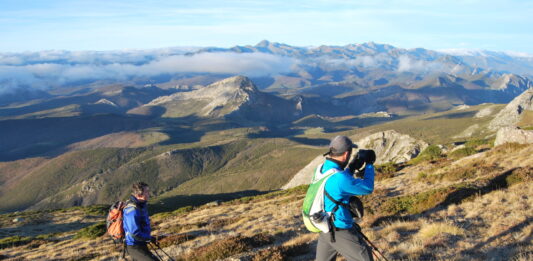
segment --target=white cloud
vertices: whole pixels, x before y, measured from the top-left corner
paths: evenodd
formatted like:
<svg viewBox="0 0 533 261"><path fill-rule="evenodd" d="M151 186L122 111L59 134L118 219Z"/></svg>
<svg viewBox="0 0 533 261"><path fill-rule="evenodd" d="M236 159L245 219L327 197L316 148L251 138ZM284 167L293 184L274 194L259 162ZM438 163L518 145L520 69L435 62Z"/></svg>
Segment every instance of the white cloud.
<svg viewBox="0 0 533 261"><path fill-rule="evenodd" d="M397 72L433 72L431 71L437 72L449 72L452 68L446 68L446 65L440 62L436 61L430 61L413 59L406 55L402 55L398 57Z"/></svg>
<svg viewBox="0 0 533 261"><path fill-rule="evenodd" d="M266 76L289 72L297 60L291 58L262 53L236 53L230 52L208 53L202 53L191 55L165 55L145 53L143 51L123 53L115 53L47 51L46 52L34 53L0 55L0 92L19 87L43 89L52 86L59 86L82 80L125 80L132 77L150 77L165 74L188 73L206 73L237 74L249 76Z"/></svg>

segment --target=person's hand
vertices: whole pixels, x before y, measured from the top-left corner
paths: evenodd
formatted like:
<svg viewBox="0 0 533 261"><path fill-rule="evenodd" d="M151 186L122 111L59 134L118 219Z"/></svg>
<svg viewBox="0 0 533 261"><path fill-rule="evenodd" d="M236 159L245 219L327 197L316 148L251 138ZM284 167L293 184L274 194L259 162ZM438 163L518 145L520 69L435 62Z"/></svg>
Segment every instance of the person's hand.
<svg viewBox="0 0 533 261"><path fill-rule="evenodd" d="M151 236L149 242L152 243L157 244L157 238L153 236Z"/></svg>

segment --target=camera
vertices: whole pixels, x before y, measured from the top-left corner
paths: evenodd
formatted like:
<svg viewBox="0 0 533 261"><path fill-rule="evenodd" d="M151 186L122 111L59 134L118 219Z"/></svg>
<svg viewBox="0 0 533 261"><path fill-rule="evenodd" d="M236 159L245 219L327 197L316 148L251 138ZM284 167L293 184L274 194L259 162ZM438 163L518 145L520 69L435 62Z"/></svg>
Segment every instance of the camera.
<svg viewBox="0 0 533 261"><path fill-rule="evenodd" d="M374 163L376 159L376 155L374 151L372 150L359 150L357 156L357 158L359 158L363 161L368 164L372 164Z"/></svg>
<svg viewBox="0 0 533 261"><path fill-rule="evenodd" d="M358 173L362 175L361 171L360 170L366 162L367 165L368 164L372 164L374 163L376 159L376 155L374 151L372 150L363 150L361 149L348 165L349 170L353 173L360 172Z"/></svg>

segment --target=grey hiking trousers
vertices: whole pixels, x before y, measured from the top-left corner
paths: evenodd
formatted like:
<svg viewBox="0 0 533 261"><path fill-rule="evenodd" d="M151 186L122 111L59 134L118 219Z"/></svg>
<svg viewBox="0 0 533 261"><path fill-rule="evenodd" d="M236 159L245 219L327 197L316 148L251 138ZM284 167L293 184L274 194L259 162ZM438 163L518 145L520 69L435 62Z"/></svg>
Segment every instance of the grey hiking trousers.
<svg viewBox="0 0 533 261"><path fill-rule="evenodd" d="M126 251L133 261L155 261L160 260L152 254L147 245L128 245Z"/></svg>
<svg viewBox="0 0 533 261"><path fill-rule="evenodd" d="M316 261L335 261L337 253L341 254L348 261L373 261L372 250L354 228L347 230L341 230L335 231L335 236L336 242L331 242L331 237L330 233L320 233L318 243L316 254Z"/></svg>

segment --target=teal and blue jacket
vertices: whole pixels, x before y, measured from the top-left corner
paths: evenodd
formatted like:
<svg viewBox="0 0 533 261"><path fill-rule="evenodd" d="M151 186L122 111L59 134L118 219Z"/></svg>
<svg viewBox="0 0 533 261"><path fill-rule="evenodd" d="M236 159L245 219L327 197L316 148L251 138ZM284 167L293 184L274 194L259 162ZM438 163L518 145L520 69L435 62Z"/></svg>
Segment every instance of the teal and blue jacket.
<svg viewBox="0 0 533 261"><path fill-rule="evenodd" d="M133 196L131 196L130 201L124 209L123 212L123 226L125 234L125 240L127 245L146 245L150 241L151 237L151 232L150 221L147 209L146 202L142 202L138 200Z"/></svg>
<svg viewBox="0 0 533 261"><path fill-rule="evenodd" d="M323 173L333 168L337 169L339 172L335 173L326 181L325 188L332 198L342 203L349 204L349 200L351 196L355 196L366 195L372 193L374 188L374 166L371 164L366 164L365 169L365 174L363 179L353 177L352 173L350 173L349 169L343 170L339 165L339 164L330 159L326 159L322 167L321 173ZM353 218L349 210L344 207L340 206L334 214L335 215L334 226L340 229L347 229L353 227ZM329 198L325 197L325 211L330 212L333 210L336 204L332 202Z"/></svg>

